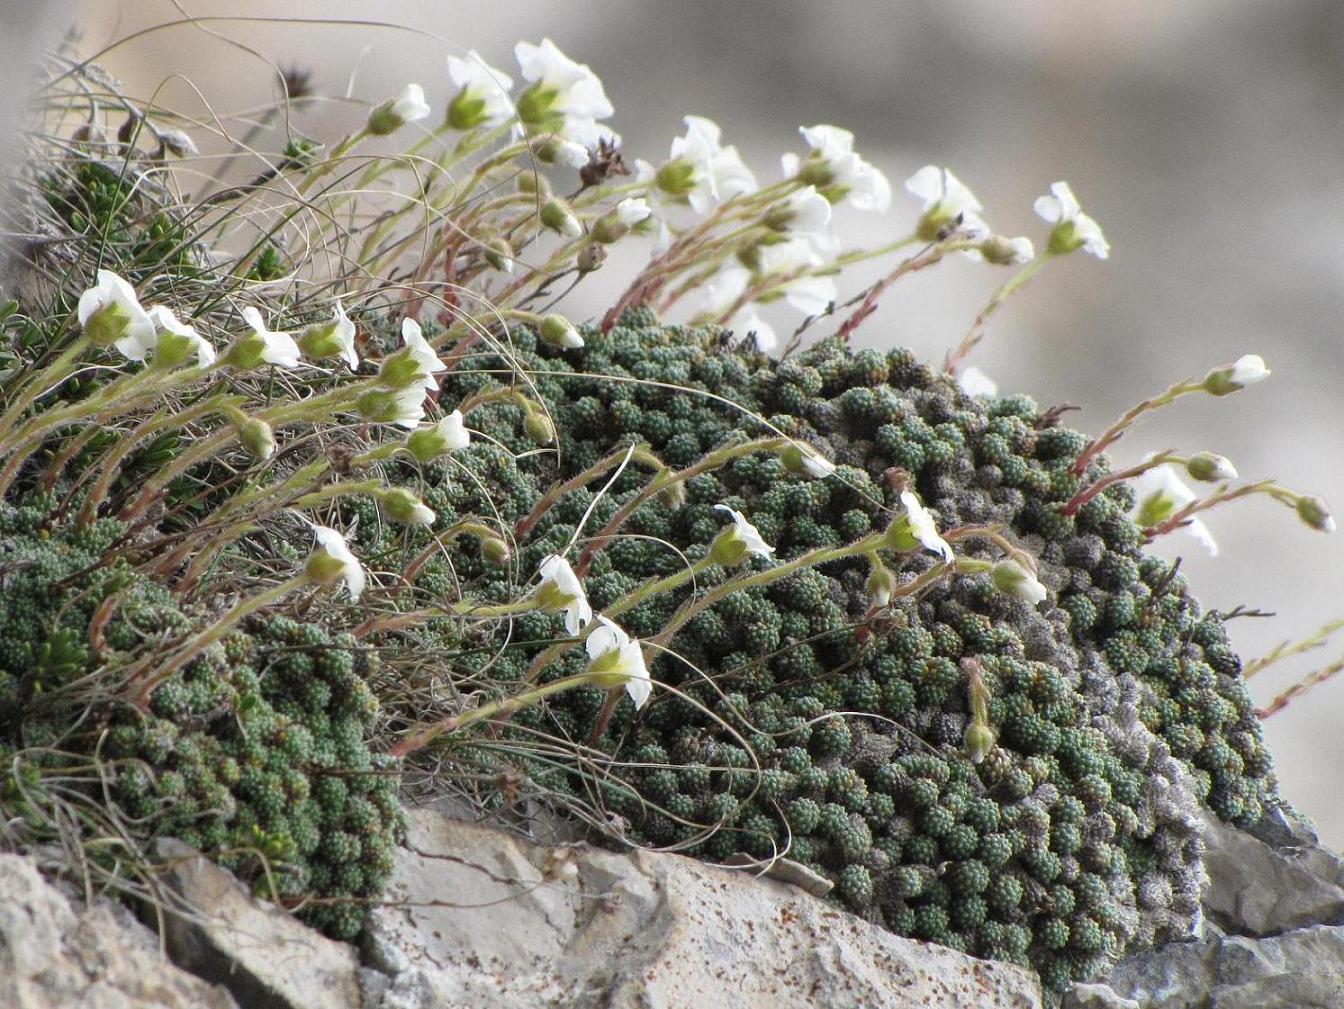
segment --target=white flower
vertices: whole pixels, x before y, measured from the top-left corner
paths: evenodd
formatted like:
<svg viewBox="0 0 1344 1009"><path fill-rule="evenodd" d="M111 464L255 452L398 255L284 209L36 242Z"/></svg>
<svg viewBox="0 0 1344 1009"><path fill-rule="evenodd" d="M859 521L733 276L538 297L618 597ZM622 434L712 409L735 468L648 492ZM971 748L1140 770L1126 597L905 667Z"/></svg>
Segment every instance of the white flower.
<svg viewBox="0 0 1344 1009"><path fill-rule="evenodd" d="M767 212L764 219L767 226L776 231L803 235L816 234L825 236L831 220L831 204L814 186L809 185L789 195L783 204L777 205Z"/></svg>
<svg viewBox="0 0 1344 1009"><path fill-rule="evenodd" d="M738 260L733 260L704 285L703 308L710 312L723 312L740 300L749 286L771 278L793 277L771 287L770 294L783 297L790 306L807 316L817 315L826 311L838 295L834 279L827 276L792 276L822 265L824 261L805 238L796 238L776 244L763 246L756 252L755 271Z"/></svg>
<svg viewBox="0 0 1344 1009"><path fill-rule="evenodd" d="M404 346L409 350L411 357L416 363L422 376L421 382L424 387L430 389L439 389L439 384L433 376L433 372L445 370L445 366L424 337L422 329L416 320L406 316L402 321L401 331Z"/></svg>
<svg viewBox="0 0 1344 1009"><path fill-rule="evenodd" d="M366 128L369 133L376 136L384 136L396 131L404 124L421 120L429 116L432 110L426 102L422 87L415 83L408 83L395 98L383 103L371 111L368 118Z"/></svg>
<svg viewBox="0 0 1344 1009"><path fill-rule="evenodd" d="M978 368L972 366L967 368L958 375L956 381L962 392L968 396L983 396L992 397L997 395L998 388L996 383Z"/></svg>
<svg viewBox="0 0 1344 1009"><path fill-rule="evenodd" d="M1052 184L1050 195L1038 197L1034 204L1034 209L1039 216L1053 225L1049 241L1049 252L1056 254L1068 253L1080 248L1100 259L1106 259L1109 254L1109 246L1098 223L1090 216L1081 212L1080 205L1067 182L1060 181Z"/></svg>
<svg viewBox="0 0 1344 1009"><path fill-rule="evenodd" d="M988 234L989 228L980 216L983 207L975 196L950 170L933 165L926 165L905 181L905 189L923 202L923 214L915 231L922 241L935 241L944 238L954 230L976 237Z"/></svg>
<svg viewBox="0 0 1344 1009"><path fill-rule="evenodd" d="M637 177L646 176L664 193L676 200L688 203L697 214L707 214L717 205L736 196L753 192L758 188L755 176L744 164L735 146L722 146L720 126L708 118L691 115L684 117L686 133L672 141L668 162L654 172L650 166L638 166L641 170Z"/></svg>
<svg viewBox="0 0 1344 1009"><path fill-rule="evenodd" d="M324 585L332 585L339 581L343 582L353 601L357 601L365 588L365 573L357 558L349 548L344 536L335 529L315 524L313 530L317 546L306 563L305 572L311 581Z"/></svg>
<svg viewBox="0 0 1344 1009"><path fill-rule="evenodd" d="M189 324L182 323L170 309L164 306L154 306L147 311L156 328L156 344L154 350L155 361L171 365L179 363L189 354L194 352L199 367L208 367L216 361L215 348Z"/></svg>
<svg viewBox="0 0 1344 1009"><path fill-rule="evenodd" d="M438 422L435 428L436 434L444 440L447 451L459 451L468 447L470 443L470 435L464 425L464 420L460 410L454 410Z"/></svg>
<svg viewBox="0 0 1344 1009"><path fill-rule="evenodd" d="M900 495L900 500L905 509L905 515L893 524L895 545L897 549L909 551L917 545L939 554L946 563L955 560L952 548L939 534L933 516L922 504L914 491L905 490Z"/></svg>
<svg viewBox="0 0 1344 1009"><path fill-rule="evenodd" d="M726 327L734 332L741 332L745 337L750 339L755 350L763 354L768 354L778 346L778 337L774 327L753 310L747 314L735 316Z"/></svg>
<svg viewBox="0 0 1344 1009"><path fill-rule="evenodd" d="M557 555L547 555L540 564L539 571L542 581L534 596L538 608L547 613L565 613L565 629L573 636L592 619L592 611L581 582L568 561Z"/></svg>
<svg viewBox="0 0 1344 1009"><path fill-rule="evenodd" d="M251 305L242 310L242 315L252 332L236 343L229 354L237 359L238 367L255 367L258 361L289 369L300 367L301 360L300 349L288 332L268 330L259 310ZM252 363L243 363L250 358Z"/></svg>
<svg viewBox="0 0 1344 1009"><path fill-rule="evenodd" d="M1142 528L1158 526L1184 507L1197 499L1195 492L1181 480L1173 467L1164 464L1145 471L1133 479L1132 486L1136 496L1136 505L1131 515L1135 523ZM1206 525L1198 518L1191 518L1182 527L1199 541L1213 557L1218 555L1218 547Z"/></svg>
<svg viewBox="0 0 1344 1009"><path fill-rule="evenodd" d="M652 212L647 201L641 198L627 198L620 201L617 205L614 212L618 221L627 227L632 227L648 218Z"/></svg>
<svg viewBox="0 0 1344 1009"><path fill-rule="evenodd" d="M143 361L146 355L156 344L155 324L141 305L133 288L124 278L109 270L98 269L96 286L82 291L77 308L78 320L84 332L92 342L100 346L114 345L121 354L130 360Z"/></svg>
<svg viewBox="0 0 1344 1009"><path fill-rule="evenodd" d="M428 462L450 452L461 451L469 446L471 439L470 432L465 428L463 416L459 410L454 410L432 427L414 431L407 439L405 447L419 462Z"/></svg>
<svg viewBox="0 0 1344 1009"><path fill-rule="evenodd" d="M553 163L562 167L576 170L584 168L590 160L589 148L583 144L560 137L550 150Z"/></svg>
<svg viewBox="0 0 1344 1009"><path fill-rule="evenodd" d="M768 559L774 554L774 548L763 539L754 525L741 513L724 504L717 504L713 508L729 513L733 521L732 527L721 532L710 545L710 555L714 561L726 567L734 566L743 562L751 555Z"/></svg>
<svg viewBox="0 0 1344 1009"><path fill-rule="evenodd" d="M460 89L449 105L447 120L449 126L458 130L497 126L512 118L514 111L509 95L513 82L510 76L486 63L474 49L468 51L465 57L447 56L447 68L450 79Z"/></svg>
<svg viewBox="0 0 1344 1009"><path fill-rule="evenodd" d="M652 692L651 679L638 640L630 638L624 630L603 615L597 615L598 626L586 637L585 646L590 659L589 674L596 685L610 689L624 685L637 710L647 702Z"/></svg>
<svg viewBox="0 0 1344 1009"><path fill-rule="evenodd" d="M1047 599L1047 590L1032 574L1014 560L1006 559L994 565L991 572L991 578L994 585L998 590L1035 605Z"/></svg>
<svg viewBox="0 0 1344 1009"><path fill-rule="evenodd" d="M791 153L784 155L781 162L785 176L799 178L816 186L832 203L846 201L856 209L885 213L891 203L891 187L885 175L853 151L853 133L831 125L820 124L812 127L800 127L800 132L812 151L805 161Z"/></svg>
<svg viewBox="0 0 1344 1009"><path fill-rule="evenodd" d="M576 140L581 140L565 127L591 130L594 121L610 117L614 110L605 93L601 81L586 64L577 63L566 56L548 37L538 45L520 41L514 48L523 78L530 84L517 98L516 109L519 119L527 125L545 130L556 130Z"/></svg>
<svg viewBox="0 0 1344 1009"><path fill-rule="evenodd" d="M1261 381L1270 374L1263 359L1258 355L1251 354L1241 357L1234 364L1228 380L1232 383L1242 387Z"/></svg>
<svg viewBox="0 0 1344 1009"><path fill-rule="evenodd" d="M297 342L302 352L310 358L317 359L334 356L341 356L352 370L358 368L359 360L355 347L356 327L345 311L338 298L334 306L333 318L330 322L308 326L301 332Z"/></svg>
<svg viewBox="0 0 1344 1009"><path fill-rule="evenodd" d="M585 151L584 163L571 166L581 169L588 159L588 151L593 150L604 144L610 148L620 147L621 136L606 125L588 117L572 117L566 119L557 131L557 135L573 142Z"/></svg>

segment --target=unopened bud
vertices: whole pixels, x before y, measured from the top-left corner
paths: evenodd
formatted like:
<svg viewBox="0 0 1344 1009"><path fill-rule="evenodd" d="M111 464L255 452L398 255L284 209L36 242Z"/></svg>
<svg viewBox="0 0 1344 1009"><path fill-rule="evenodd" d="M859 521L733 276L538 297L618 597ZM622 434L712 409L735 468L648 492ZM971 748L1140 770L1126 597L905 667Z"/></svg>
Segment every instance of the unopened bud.
<svg viewBox="0 0 1344 1009"><path fill-rule="evenodd" d="M1322 532L1331 533L1335 531L1335 522L1330 512L1328 504L1319 496L1311 495L1305 495L1298 498L1296 508L1299 518L1311 528Z"/></svg>
<svg viewBox="0 0 1344 1009"><path fill-rule="evenodd" d="M554 442L556 436L555 427L546 415L535 409L528 409L525 414L524 421L524 432L531 441L538 445L544 446Z"/></svg>
<svg viewBox="0 0 1344 1009"><path fill-rule="evenodd" d="M518 191L522 193L538 194L548 199L551 191L549 182L546 177L535 171L522 171L517 175L515 184Z"/></svg>
<svg viewBox="0 0 1344 1009"><path fill-rule="evenodd" d="M1034 258L1034 247L1030 240L1024 237L1011 238L995 235L991 235L980 242L976 247L985 261L991 264L1004 266L1024 264Z"/></svg>
<svg viewBox="0 0 1344 1009"><path fill-rule="evenodd" d="M258 418L247 418L236 423L236 431L240 441L256 459L263 461L272 457L276 450L276 444L271 426Z"/></svg>
<svg viewBox="0 0 1344 1009"><path fill-rule="evenodd" d="M605 247L599 244L588 244L581 249L576 258L576 265L581 274L587 274L595 271L604 265L608 256Z"/></svg>
<svg viewBox="0 0 1344 1009"><path fill-rule="evenodd" d="M493 268L507 274L513 274L515 266L515 253L513 248L502 236L492 236L484 241L485 248L484 257L487 263Z"/></svg>
<svg viewBox="0 0 1344 1009"><path fill-rule="evenodd" d="M504 567L510 562L512 555L508 545L503 539L496 537L486 537L481 540L480 548L483 559L488 563L497 567Z"/></svg>
<svg viewBox="0 0 1344 1009"><path fill-rule="evenodd" d="M878 609L886 607L889 603L897 587L897 580L895 574L878 561L874 561L871 571L865 583L865 589L871 606Z"/></svg>
<svg viewBox="0 0 1344 1009"><path fill-rule="evenodd" d="M565 237L572 238L579 237L583 232L582 226L569 207L565 202L557 198L551 198L542 208L540 214L541 223L546 227Z"/></svg>
<svg viewBox="0 0 1344 1009"><path fill-rule="evenodd" d="M1211 370L1203 382L1203 389L1212 395L1223 396L1238 391L1246 386L1260 381L1267 377L1270 373L1261 357L1253 354L1241 357L1232 366Z"/></svg>
<svg viewBox="0 0 1344 1009"><path fill-rule="evenodd" d="M1218 482L1234 480L1239 475L1232 463L1223 456L1207 452L1200 452L1189 459L1186 464L1186 470L1193 479L1203 482Z"/></svg>
<svg viewBox="0 0 1344 1009"><path fill-rule="evenodd" d="M397 487L385 490L378 494L378 499L384 513L391 521L407 525L417 525L432 526L436 519L436 513L417 496L404 488Z"/></svg>
<svg viewBox="0 0 1344 1009"><path fill-rule="evenodd" d="M539 334L542 342L561 349L575 349L584 347L584 341L577 329L568 319L559 314L552 313L545 316L541 321L539 328Z"/></svg>
<svg viewBox="0 0 1344 1009"><path fill-rule="evenodd" d="M687 497L683 481L673 481L659 491L658 496L659 501L665 506L672 509L676 509L686 505Z"/></svg>
<svg viewBox="0 0 1344 1009"><path fill-rule="evenodd" d="M973 720L968 724L963 737L963 745L967 756L973 764L980 764L994 746L996 742L996 735L993 729L987 724Z"/></svg>
<svg viewBox="0 0 1344 1009"><path fill-rule="evenodd" d="M584 167L589 162L589 151L582 145L554 135L550 135L532 142L532 151L539 161L545 164L554 164L562 167L576 169Z"/></svg>
<svg viewBox="0 0 1344 1009"><path fill-rule="evenodd" d="M1004 560L994 565L991 571L991 579L995 587L1000 591L1033 604L1046 600L1047 591L1043 585L1023 567L1013 560Z"/></svg>

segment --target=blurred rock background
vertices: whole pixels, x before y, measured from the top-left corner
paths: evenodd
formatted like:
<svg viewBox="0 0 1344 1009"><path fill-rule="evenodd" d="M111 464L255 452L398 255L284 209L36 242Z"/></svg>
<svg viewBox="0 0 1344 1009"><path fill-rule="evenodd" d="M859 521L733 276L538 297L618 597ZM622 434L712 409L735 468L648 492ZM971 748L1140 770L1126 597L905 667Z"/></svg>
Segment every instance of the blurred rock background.
<svg viewBox="0 0 1344 1009"><path fill-rule="evenodd" d="M776 173L779 153L800 147L796 126L829 121L856 131L859 149L898 183L928 161L950 166L978 193L998 231L1044 237L1030 204L1055 179L1067 179L1113 243L1108 263L1077 255L1049 267L999 315L975 361L1007 391L1028 391L1044 404L1085 404L1068 421L1095 433L1136 400L1247 352L1262 353L1275 373L1269 382L1227 399L1188 398L1131 433L1112 455L1125 464L1166 446L1213 450L1231 457L1246 480L1273 476L1344 506L1344 469L1337 452L1344 421L1344 332L1344 6L1332 0L1187 0L1183 2L1058 0L1009 5L989 0L847 0L838 4L767 0L595 3L572 0L470 0L195 2L75 0L64 15L86 56L130 35L98 57L138 95L205 118L204 94L221 118L264 106L277 95L276 66L309 70L316 93L359 100L323 102L304 113L302 128L329 141L409 80L419 81L439 109L450 95L443 55L472 48L511 73L513 41L551 36L569 55L591 64L605 81L629 155L661 159L685 112L712 116L762 178ZM1210 559L1187 537L1171 536L1161 552L1178 555L1205 605L1227 611L1241 603L1278 614L1232 621L1232 639L1248 658L1344 614L1344 541L1309 532L1284 508L1255 498L1215 511L1208 521L1224 552ZM1344 675L1266 722L1285 794L1318 822L1326 838L1343 844ZM910 346L928 359L941 359L1006 273L958 260L898 285L861 331L861 343ZM1272 668L1251 681L1261 705L1295 679L1344 653L1344 637L1338 645ZM848 234L876 239L906 233L916 205L899 194L887 218L850 220ZM1 2L6 32L29 4ZM136 35L187 13L202 20ZM581 306L596 314L614 278Z"/></svg>

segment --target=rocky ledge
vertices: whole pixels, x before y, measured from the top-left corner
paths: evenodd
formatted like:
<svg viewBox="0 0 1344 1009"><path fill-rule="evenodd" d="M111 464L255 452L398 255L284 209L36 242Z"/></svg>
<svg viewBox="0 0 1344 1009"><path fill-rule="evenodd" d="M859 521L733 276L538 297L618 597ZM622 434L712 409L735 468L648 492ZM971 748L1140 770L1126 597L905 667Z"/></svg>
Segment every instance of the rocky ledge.
<svg viewBox="0 0 1344 1009"><path fill-rule="evenodd" d="M731 1005L736 1009L962 1007L1029 1009L1043 1005L1039 983L1031 972L895 936L815 898L796 885L660 853L618 854L584 845L540 846L427 810L416 810L385 905L377 909L361 949L326 939L274 907L253 899L232 877L181 845L165 845L172 883L187 903L205 913L168 919L161 938L116 905L98 899L89 906L47 881L23 858L0 855L0 996L11 1009L135 1009L152 1006L263 1009L609 1009ZM1203 936L1123 960L1106 985L1077 985L1064 1001L1072 1009L1262 1009L1344 1006L1344 866L1300 820L1281 812L1251 834L1208 822Z"/></svg>

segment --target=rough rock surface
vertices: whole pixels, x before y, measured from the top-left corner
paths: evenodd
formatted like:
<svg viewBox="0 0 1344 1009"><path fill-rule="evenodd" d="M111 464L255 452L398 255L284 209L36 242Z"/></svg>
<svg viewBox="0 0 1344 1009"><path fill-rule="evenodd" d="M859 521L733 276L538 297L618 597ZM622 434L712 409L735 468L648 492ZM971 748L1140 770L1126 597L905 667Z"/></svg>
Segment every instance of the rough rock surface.
<svg viewBox="0 0 1344 1009"><path fill-rule="evenodd" d="M1344 924L1344 864L1336 854L1321 846L1307 824L1285 818L1262 826L1259 837L1207 818L1204 826L1205 866L1211 880L1201 898L1207 915L1225 931L1254 936L1270 935L1311 924Z"/></svg>
<svg viewBox="0 0 1344 1009"><path fill-rule="evenodd" d="M41 876L30 860L0 853L0 1004L9 1009L237 1009L237 1004L225 989L208 983L176 967L160 954L155 936L119 906L101 900L88 909L79 908Z"/></svg>
<svg viewBox="0 0 1344 1009"><path fill-rule="evenodd" d="M1204 824L1205 864L1209 878L1201 897L1207 923L1204 941L1176 943L1122 960L1105 985L1075 986L1065 1001L1065 1009L1118 1009L1136 1004L1149 1009L1336 1009L1344 1006L1344 861L1321 845L1311 825L1286 808L1273 811L1249 833L1207 818Z"/></svg>
<svg viewBox="0 0 1344 1009"><path fill-rule="evenodd" d="M169 879L188 905L204 912L198 917L168 917L164 936L173 960L201 978L226 985L245 1009L350 1009L361 1004L358 958L352 946L325 938L277 907L254 900L234 877L178 841L161 841L160 854L173 861Z"/></svg>
<svg viewBox="0 0 1344 1009"><path fill-rule="evenodd" d="M367 1005L384 1009L564 1007L568 1009L671 1009L732 1004L736 1009L955 1007L1033 1007L1041 1005L1039 985L1032 973L1007 965L980 961L945 948L902 939L784 884L674 856L639 853L621 855L587 847L543 848L511 840L495 832L423 810L412 812L409 845L395 871L390 897L406 904L376 911L366 958L393 974L382 993L370 991Z"/></svg>
<svg viewBox="0 0 1344 1009"><path fill-rule="evenodd" d="M389 905L377 910L361 951L322 937L277 908L253 899L233 877L178 843L166 842L162 853L175 860L170 879L185 899L208 914L170 919L164 938L177 967L160 957L156 937L122 908L104 901L82 911L23 858L0 855L0 999L7 1009L196 1009L674 1009L731 1004L736 1009L1038 1007L1043 1004L1035 975L1008 965L979 961L942 947L901 939L785 884L675 856L644 853L618 854L582 845L538 846L428 810L415 810L406 849L400 852ZM1199 941L1176 943L1122 961L1106 984L1076 985L1063 1002L1067 1009L1335 1009L1344 1008L1344 866L1291 811L1278 811L1249 834L1211 821L1205 825L1209 882L1204 894L1206 933Z"/></svg>

